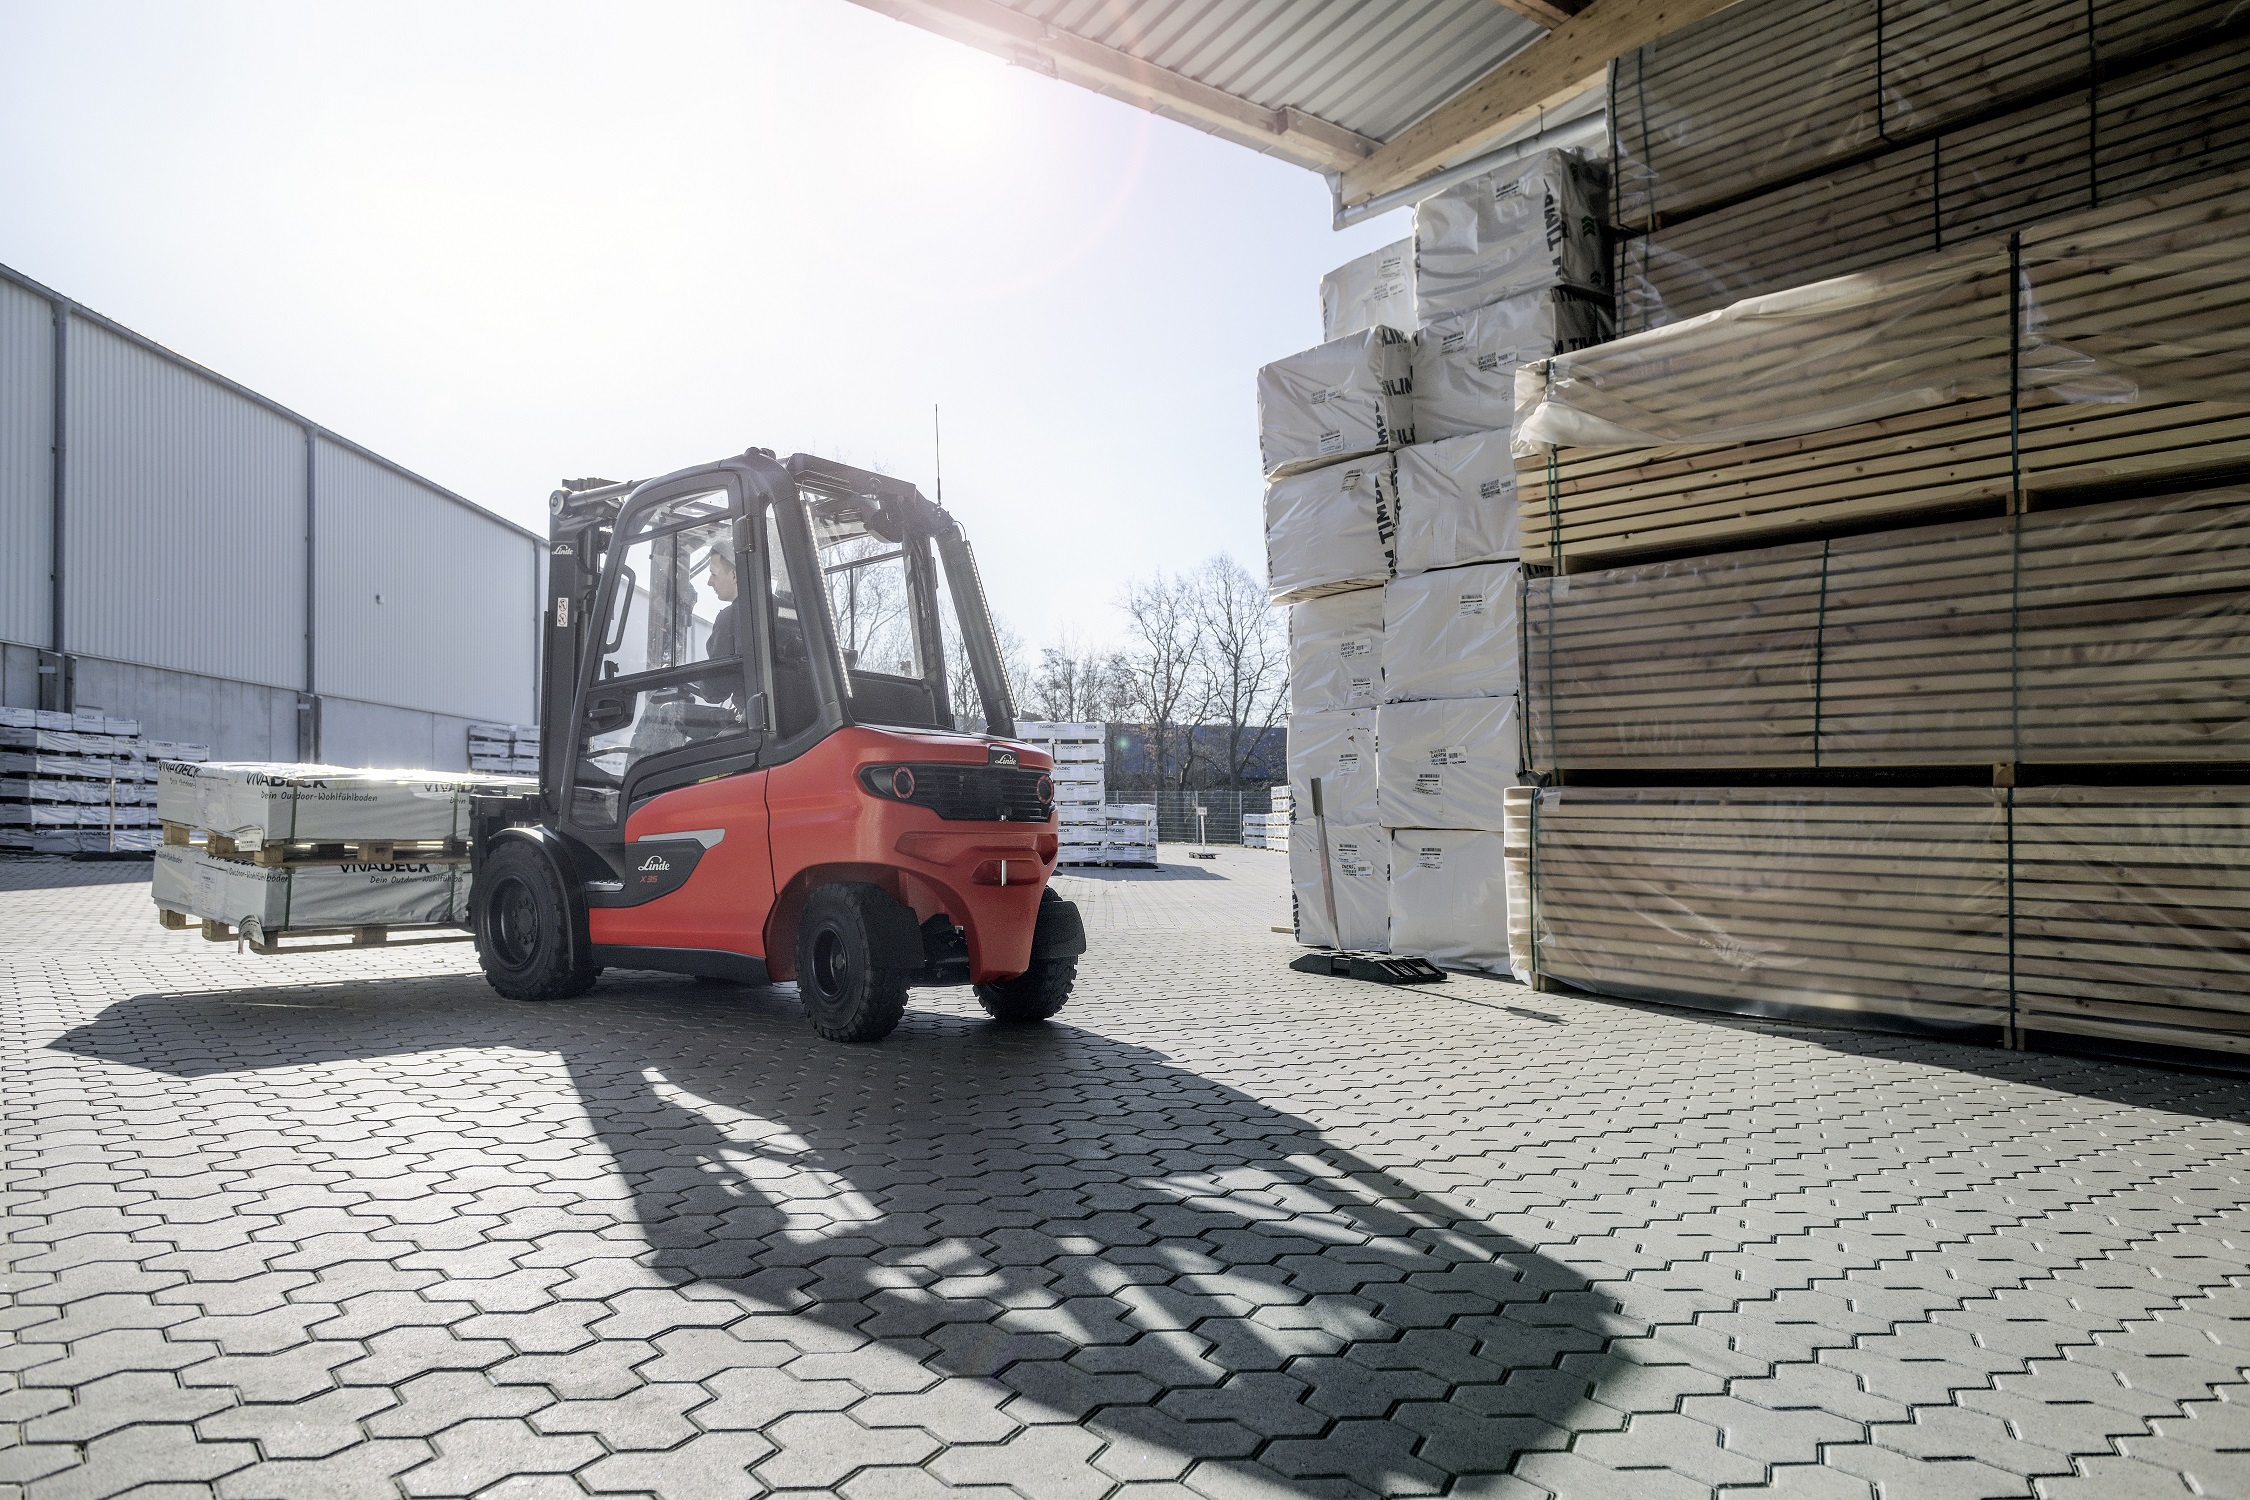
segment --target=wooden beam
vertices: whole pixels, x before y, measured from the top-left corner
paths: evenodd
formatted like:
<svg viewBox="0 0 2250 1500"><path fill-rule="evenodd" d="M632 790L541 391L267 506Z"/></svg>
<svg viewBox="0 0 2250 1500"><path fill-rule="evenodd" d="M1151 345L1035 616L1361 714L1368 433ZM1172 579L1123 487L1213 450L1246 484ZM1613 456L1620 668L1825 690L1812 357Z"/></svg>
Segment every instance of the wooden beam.
<svg viewBox="0 0 2250 1500"><path fill-rule="evenodd" d="M864 7L1054 77L1085 87L1316 171L1340 172L1362 160L1380 143L1293 107L1268 108L1115 49L1044 24L996 0L853 0Z"/></svg>
<svg viewBox="0 0 2250 1500"><path fill-rule="evenodd" d="M1469 158L1507 132L1535 122L1540 112L1564 102L1602 79L1611 59L1736 4L1739 0L1593 0L1582 11L1496 67L1361 161L1343 169L1339 200L1346 206L1362 203Z"/></svg>
<svg viewBox="0 0 2250 1500"><path fill-rule="evenodd" d="M1502 7L1551 30L1561 26L1586 6L1589 0L1496 0Z"/></svg>

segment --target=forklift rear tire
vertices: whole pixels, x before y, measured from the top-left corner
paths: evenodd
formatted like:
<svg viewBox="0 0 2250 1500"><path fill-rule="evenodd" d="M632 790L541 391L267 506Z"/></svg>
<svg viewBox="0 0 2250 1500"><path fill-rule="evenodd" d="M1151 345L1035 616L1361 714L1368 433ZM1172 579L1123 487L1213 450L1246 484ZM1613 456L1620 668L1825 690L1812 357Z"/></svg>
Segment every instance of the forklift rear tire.
<svg viewBox="0 0 2250 1500"><path fill-rule="evenodd" d="M1011 979L975 985L973 990L981 1006L998 1022L1013 1024L1039 1023L1051 1018L1063 1008L1075 984L1076 955L1036 959L1028 971Z"/></svg>
<svg viewBox="0 0 2250 1500"><path fill-rule="evenodd" d="M812 1027L825 1039L850 1043L874 1042L890 1034L902 1020L913 969L878 965L873 937L879 921L875 904L893 901L880 887L855 882L821 885L810 895L799 925L796 948L797 983Z"/></svg>
<svg viewBox="0 0 2250 1500"><path fill-rule="evenodd" d="M474 888L476 949L489 984L504 997L525 1001L546 1001L584 994L600 972L592 966L589 945L571 930L577 920L559 873L545 852L525 840L504 840L484 862Z"/></svg>

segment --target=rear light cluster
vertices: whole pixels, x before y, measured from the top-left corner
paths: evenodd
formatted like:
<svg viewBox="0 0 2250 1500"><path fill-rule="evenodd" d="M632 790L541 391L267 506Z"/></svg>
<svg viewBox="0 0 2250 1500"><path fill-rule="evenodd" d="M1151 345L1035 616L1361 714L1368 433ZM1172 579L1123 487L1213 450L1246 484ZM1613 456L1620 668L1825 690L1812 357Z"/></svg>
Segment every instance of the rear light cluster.
<svg viewBox="0 0 2250 1500"><path fill-rule="evenodd" d="M915 764L880 764L863 767L858 774L862 788L875 797L931 808L944 820L962 821L1045 822L1053 817L1054 782L1047 772L1029 768L955 763L919 763Z"/></svg>

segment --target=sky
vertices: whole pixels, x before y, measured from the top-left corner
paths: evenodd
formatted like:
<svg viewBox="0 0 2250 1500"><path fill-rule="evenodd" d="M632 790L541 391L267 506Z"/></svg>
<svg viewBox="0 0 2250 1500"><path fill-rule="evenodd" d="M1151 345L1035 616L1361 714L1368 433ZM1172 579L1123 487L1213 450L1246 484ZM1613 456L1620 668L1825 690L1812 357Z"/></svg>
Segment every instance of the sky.
<svg viewBox="0 0 2250 1500"><path fill-rule="evenodd" d="M1261 364L1318 343L1320 275L1410 231L1404 210L1337 233L1320 176L835 0L657 4L0 0L0 262L507 517L543 532L546 496L562 476L644 477L756 446L810 452L895 473L934 493L932 407L942 409L944 501L968 527L996 613L1031 645L1118 640L1117 598L1128 582L1227 551L1263 574L1253 375Z"/></svg>

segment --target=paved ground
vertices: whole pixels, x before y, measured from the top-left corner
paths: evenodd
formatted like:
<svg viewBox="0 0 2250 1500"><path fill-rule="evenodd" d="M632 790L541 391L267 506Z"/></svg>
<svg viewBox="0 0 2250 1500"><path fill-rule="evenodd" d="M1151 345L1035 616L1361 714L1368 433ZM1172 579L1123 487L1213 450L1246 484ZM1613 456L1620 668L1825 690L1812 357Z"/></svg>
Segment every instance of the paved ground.
<svg viewBox="0 0 2250 1500"><path fill-rule="evenodd" d="M1234 850L1219 865L1073 882L1098 945L1065 1025L1003 1031L953 993L929 993L885 1045L852 1050L814 1040L788 994L616 975L579 1002L531 1008L493 998L458 949L265 961L155 928L137 868L0 862L9 1300L0 1329L0 1492L49 1497L744 1496L763 1492L1056 1497L1428 1494L1507 1497L2250 1495L2249 1085L2208 1077L1692 1016L1458 979L1437 993L1314 981L1287 972L1280 857Z"/></svg>

